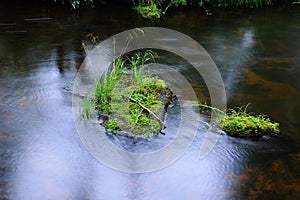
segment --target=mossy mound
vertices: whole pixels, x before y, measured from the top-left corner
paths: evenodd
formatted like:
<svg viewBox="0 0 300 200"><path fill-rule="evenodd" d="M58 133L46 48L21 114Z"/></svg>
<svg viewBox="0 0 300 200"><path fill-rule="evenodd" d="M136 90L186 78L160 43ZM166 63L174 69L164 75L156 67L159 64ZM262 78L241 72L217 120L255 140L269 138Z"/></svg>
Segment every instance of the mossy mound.
<svg viewBox="0 0 300 200"><path fill-rule="evenodd" d="M279 129L279 123L275 122L272 122L267 116L261 115L256 115L256 116L243 113L244 114L230 113L232 114L228 114L223 117L218 124L218 126L222 128L228 135L240 137L259 137L265 135L277 134L280 132Z"/></svg>
<svg viewBox="0 0 300 200"><path fill-rule="evenodd" d="M269 117L265 115L261 114L256 115L252 113L247 112L248 104L247 106L243 106L239 108L226 110L227 111L222 111L216 108L212 107L208 105L199 103L194 106L199 106L201 110L207 114L208 110L215 113L217 117L216 118L215 124L229 135L237 137L260 137L266 135L279 134L280 132L279 127L279 123L271 121Z"/></svg>
<svg viewBox="0 0 300 200"><path fill-rule="evenodd" d="M165 128L164 121L166 113L168 107L172 101L173 96L171 91L166 85L164 81L160 79L151 79L147 78L141 82L145 82L134 89L130 96L125 96L121 94L123 96L116 101L111 102L110 104L112 111L109 120L105 121L104 125L107 130L116 133L121 130L129 133L130 136L132 133L138 136L151 136L159 133Z"/></svg>
<svg viewBox="0 0 300 200"><path fill-rule="evenodd" d="M147 137L163 132L162 131L165 127L164 122L168 106L169 106L173 99L173 94L164 81L156 77L152 77L145 66L148 61L153 61L155 53L150 50L147 50L143 53L139 52L129 59L129 58L124 59L120 58L115 61L111 67L97 83L95 89L93 96L87 98L83 105L83 117L88 119L90 109L95 108L98 112L104 126L108 132L114 133L123 132L128 133L128 137L133 135Z"/></svg>

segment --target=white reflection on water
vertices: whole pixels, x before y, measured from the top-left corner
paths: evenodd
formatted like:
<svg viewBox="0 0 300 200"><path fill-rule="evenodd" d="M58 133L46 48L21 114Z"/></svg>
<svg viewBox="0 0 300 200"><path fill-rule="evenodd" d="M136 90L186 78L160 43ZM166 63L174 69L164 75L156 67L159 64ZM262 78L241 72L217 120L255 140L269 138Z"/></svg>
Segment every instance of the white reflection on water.
<svg viewBox="0 0 300 200"><path fill-rule="evenodd" d="M224 66L219 66L220 69L223 70L222 75L225 85L227 98L230 99L232 98L233 92L239 85L239 79L243 79L244 73L243 69L247 68L249 65L248 63L252 61L253 57L252 53L254 50L252 49L255 42L254 37L255 39L255 34L252 27L247 27L247 29L243 29L241 34L239 31L236 37L231 38L227 38L235 41L231 43L225 43L217 49L216 48L217 53L219 62L227 64Z"/></svg>
<svg viewBox="0 0 300 200"><path fill-rule="evenodd" d="M254 43L253 37L254 39L254 33L252 29L248 29L244 31L242 41L242 46L247 48L251 47Z"/></svg>

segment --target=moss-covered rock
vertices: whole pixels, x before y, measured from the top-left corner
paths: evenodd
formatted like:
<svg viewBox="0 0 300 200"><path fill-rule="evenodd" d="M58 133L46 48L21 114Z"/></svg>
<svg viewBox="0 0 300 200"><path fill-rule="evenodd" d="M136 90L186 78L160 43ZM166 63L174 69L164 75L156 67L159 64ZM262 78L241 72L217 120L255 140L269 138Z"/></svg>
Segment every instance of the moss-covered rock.
<svg viewBox="0 0 300 200"><path fill-rule="evenodd" d="M116 133L120 130L142 136L149 136L157 134L161 132L165 127L164 123L166 112L168 107L172 101L173 96L171 91L166 85L164 81L160 79L151 79L147 78L146 83L142 84L134 90L130 96L119 99L121 101L113 102L109 105L113 107L112 115L108 121L104 123L106 129ZM125 101L127 102L120 102Z"/></svg>
<svg viewBox="0 0 300 200"><path fill-rule="evenodd" d="M265 135L276 134L280 133L279 127L279 123L271 121L266 115L260 114L256 115L248 113L247 110L249 104L246 106L235 109L230 109L226 111L219 110L218 108L212 107L208 105L199 103L194 106L199 106L202 111L206 113L209 110L216 113L216 119L215 124L229 135L237 137L259 137Z"/></svg>

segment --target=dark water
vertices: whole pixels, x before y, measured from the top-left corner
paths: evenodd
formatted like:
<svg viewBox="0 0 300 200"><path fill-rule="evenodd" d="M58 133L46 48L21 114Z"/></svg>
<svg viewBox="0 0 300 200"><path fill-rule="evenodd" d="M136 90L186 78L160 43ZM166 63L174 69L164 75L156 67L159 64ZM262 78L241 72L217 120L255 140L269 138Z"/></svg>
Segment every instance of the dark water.
<svg viewBox="0 0 300 200"><path fill-rule="evenodd" d="M241 12L220 11L211 16L205 16L197 10L193 10L171 13L165 20L152 22L137 18L129 8L106 5L96 10L74 13L62 8L49 7L37 4L22 4L6 3L2 1L0 5L0 173L0 199L242 199L297 199L300 193L300 154L299 150L300 138L300 12L299 7ZM91 32L99 35L101 40L125 30L144 26L159 26L177 30L195 39L209 52L221 72L226 88L229 107L239 106L251 102L255 111L266 113L281 124L282 135L255 139L238 139L222 135L213 150L203 159L199 159L199 152L205 132L205 127L199 129L192 145L179 160L168 167L151 173L139 174L123 173L104 166L92 157L86 150L79 139L72 116L72 82L84 58L81 47L81 42L87 33ZM206 100L209 96L199 77L183 63L180 69L192 83L198 96Z"/></svg>

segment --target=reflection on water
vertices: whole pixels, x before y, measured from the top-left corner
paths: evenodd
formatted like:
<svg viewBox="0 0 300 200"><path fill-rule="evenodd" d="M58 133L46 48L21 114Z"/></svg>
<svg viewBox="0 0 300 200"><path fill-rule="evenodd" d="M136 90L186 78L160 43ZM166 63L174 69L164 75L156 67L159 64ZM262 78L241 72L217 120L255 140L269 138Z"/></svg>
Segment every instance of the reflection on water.
<svg viewBox="0 0 300 200"><path fill-rule="evenodd" d="M202 16L196 11L191 10L188 14L179 12L160 22L151 22L150 26L162 26L181 31L200 42L212 56L220 70L225 82L229 105L234 106L251 102L257 111L266 113L281 124L282 135L257 139L243 139L233 138L223 135L211 153L203 159L199 159L199 153L207 126L200 126L195 140L183 157L172 165L156 172L144 174L128 174L113 170L97 162L84 148L76 132L71 110L71 95L72 82L83 59L80 44L86 33L91 32L97 33L103 39L121 31L139 26L149 26L149 22L134 17L130 8L108 6L87 13L83 12L74 15L64 10L42 8L37 4L26 7L6 4L2 0L0 8L0 166L0 199L216 199L267 198L296 199L300 191L299 181L300 97L300 64L299 10L291 9L243 14L232 12L218 13L213 17ZM179 70L188 77L199 96L208 97L202 79L196 76L183 62ZM45 18L42 20L28 20L28 19Z"/></svg>

